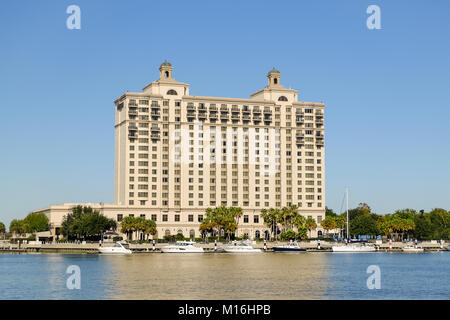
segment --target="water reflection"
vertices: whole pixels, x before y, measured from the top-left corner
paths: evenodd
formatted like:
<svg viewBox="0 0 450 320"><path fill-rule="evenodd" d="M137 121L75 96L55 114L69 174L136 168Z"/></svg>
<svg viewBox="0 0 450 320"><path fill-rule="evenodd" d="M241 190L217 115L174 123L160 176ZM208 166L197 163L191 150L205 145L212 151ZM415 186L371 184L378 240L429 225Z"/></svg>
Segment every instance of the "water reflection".
<svg viewBox="0 0 450 320"><path fill-rule="evenodd" d="M269 253L265 254L246 254L242 255L224 254L158 254L123 256L103 256L102 259L107 260L111 267L109 277L110 285L116 289L111 292L111 298L124 299L320 299L326 289L326 285L322 280L326 271L326 255L320 254L282 254Z"/></svg>

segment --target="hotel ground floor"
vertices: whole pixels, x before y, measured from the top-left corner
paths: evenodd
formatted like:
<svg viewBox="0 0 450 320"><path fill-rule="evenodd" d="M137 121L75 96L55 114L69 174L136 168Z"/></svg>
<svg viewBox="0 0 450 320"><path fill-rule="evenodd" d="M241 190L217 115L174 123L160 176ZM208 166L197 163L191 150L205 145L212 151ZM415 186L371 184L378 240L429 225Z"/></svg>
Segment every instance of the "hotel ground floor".
<svg viewBox="0 0 450 320"><path fill-rule="evenodd" d="M157 238L162 238L167 235L176 235L181 233L186 238L201 238L199 227L202 219L206 217L206 213L204 208L190 209L171 209L130 207L121 205L100 203L62 203L64 204L53 205L33 211L33 213L45 213L49 219L50 225L50 231L55 240L63 237L60 233L61 225L65 215L69 214L74 206L88 206L109 218L116 220L118 224L117 233L124 237L127 236L120 232L120 224L123 218L128 216L141 217L155 221L157 226ZM242 237L246 235L249 239L264 238L268 239L270 236L270 229L264 223L260 210L248 209L244 209L238 224L238 228L235 235L238 237ZM306 218L311 217L317 222L317 228L311 231L310 236L314 238L322 235L324 231L320 224L325 217L325 210L300 210L298 212ZM132 239L143 239L144 234L134 234Z"/></svg>

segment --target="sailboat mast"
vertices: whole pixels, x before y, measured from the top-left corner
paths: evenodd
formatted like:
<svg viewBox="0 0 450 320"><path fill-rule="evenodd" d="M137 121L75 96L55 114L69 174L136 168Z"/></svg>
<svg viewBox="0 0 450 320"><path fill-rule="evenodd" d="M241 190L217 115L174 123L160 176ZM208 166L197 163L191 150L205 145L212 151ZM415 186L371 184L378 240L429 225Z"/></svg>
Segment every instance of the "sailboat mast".
<svg viewBox="0 0 450 320"><path fill-rule="evenodd" d="M349 241L349 221L348 204L348 188L346 188L346 212L347 228L347 238Z"/></svg>

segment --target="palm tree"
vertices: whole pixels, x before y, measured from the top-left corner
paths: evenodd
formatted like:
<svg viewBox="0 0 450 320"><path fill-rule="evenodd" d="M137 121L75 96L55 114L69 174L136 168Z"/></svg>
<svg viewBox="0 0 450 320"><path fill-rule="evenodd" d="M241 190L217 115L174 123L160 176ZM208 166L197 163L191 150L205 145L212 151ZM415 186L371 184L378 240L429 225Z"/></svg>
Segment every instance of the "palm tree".
<svg viewBox="0 0 450 320"><path fill-rule="evenodd" d="M156 225L155 221L151 220L145 220L144 222L144 226L143 231L146 236L148 241L150 235L155 236L157 232Z"/></svg>
<svg viewBox="0 0 450 320"><path fill-rule="evenodd" d="M135 231L136 231L136 220L135 218L131 216L126 216L121 222L121 232L127 234L127 239L130 239L130 235Z"/></svg>
<svg viewBox="0 0 450 320"><path fill-rule="evenodd" d="M310 234L309 236L311 239L311 231L316 229L317 228L317 224L313 218L309 217L310 218L307 218L305 222L305 226L308 230Z"/></svg>

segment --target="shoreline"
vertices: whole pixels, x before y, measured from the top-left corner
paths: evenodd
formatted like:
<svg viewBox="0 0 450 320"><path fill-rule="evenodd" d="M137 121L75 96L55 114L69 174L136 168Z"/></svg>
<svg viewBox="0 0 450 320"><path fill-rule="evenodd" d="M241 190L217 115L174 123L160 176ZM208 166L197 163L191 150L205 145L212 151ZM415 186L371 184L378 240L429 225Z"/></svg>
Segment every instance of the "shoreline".
<svg viewBox="0 0 450 320"><path fill-rule="evenodd" d="M46 244L23 244L19 246L18 244L11 244L0 246L0 254L8 254L12 253L19 254L43 254L47 253L70 254L99 254L98 247L98 243L81 244L63 243L50 243ZM159 243L154 246L149 242L144 244L130 244L130 249L135 254L142 254L161 253L161 248L169 244L167 243ZM305 248L306 252L323 253L332 253L331 247L337 243L329 243L325 242L320 244L320 250L315 242L303 242L299 243L300 247ZM408 243L398 242L394 242L390 251L388 242L376 246L376 252L403 252L402 248L408 245ZM422 242L419 247L424 248L424 253L429 252L433 252L448 251L447 244L441 247L440 243L428 242ZM223 253L220 247L221 243L217 245L216 251L214 247L214 243L198 243L197 246L202 247L205 253ZM263 243L258 243L253 245L254 248L263 249L263 253L268 252L273 252L273 247L282 243L279 242L268 242L266 251ZM111 245L107 242L106 246Z"/></svg>

